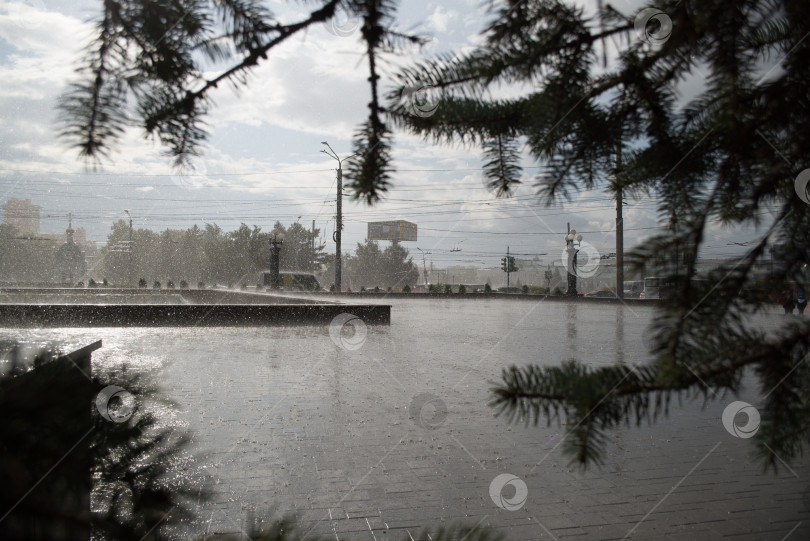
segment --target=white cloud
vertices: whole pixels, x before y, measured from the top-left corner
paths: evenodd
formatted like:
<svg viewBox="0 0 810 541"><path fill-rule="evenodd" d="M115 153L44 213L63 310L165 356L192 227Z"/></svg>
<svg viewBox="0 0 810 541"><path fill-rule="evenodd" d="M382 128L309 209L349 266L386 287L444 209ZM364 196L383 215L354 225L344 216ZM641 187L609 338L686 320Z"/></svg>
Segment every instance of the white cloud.
<svg viewBox="0 0 810 541"><path fill-rule="evenodd" d="M428 18L428 24L431 29L437 32L443 33L448 31L450 24L458 18L458 13L452 10L448 10L441 6L434 7L434 9L432 14Z"/></svg>

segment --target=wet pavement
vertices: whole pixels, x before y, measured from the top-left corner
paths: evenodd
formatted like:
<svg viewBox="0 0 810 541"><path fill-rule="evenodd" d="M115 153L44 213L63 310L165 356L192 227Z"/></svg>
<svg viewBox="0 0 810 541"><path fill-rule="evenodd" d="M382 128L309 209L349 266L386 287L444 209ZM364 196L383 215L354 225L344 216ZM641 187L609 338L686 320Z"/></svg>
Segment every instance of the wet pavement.
<svg viewBox="0 0 810 541"><path fill-rule="evenodd" d="M176 421L194 430L199 472L209 478L215 497L199 506L196 532L242 532L250 508L259 517L290 511L298 513L300 526L314 538L373 540L415 538L421 526L460 522L497 528L510 540L559 539L804 539L810 536L810 463L807 458L763 475L749 440L733 436L722 424L723 409L737 399L756 405L760 392L750 384L739 398L728 396L707 404L691 401L654 425L612 431L604 465L583 471L569 467L562 451L566 426L516 426L492 415L489 389L506 366L531 364L554 365L573 357L593 365L646 362L644 336L654 307L491 299L470 301L409 298L381 301L393 305L391 327L363 327L349 317L341 322L343 330L327 327L0 330L2 337L67 341L79 345L103 338L105 347L95 353L92 361L103 368L123 364L155 374L178 409ZM778 326L783 320L774 312L753 323L762 326Z"/></svg>

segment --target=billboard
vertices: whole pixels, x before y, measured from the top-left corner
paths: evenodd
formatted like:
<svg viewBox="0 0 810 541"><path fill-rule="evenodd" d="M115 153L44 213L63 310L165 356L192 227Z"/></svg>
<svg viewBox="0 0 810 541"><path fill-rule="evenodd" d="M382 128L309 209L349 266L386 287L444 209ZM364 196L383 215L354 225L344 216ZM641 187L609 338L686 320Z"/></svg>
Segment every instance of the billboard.
<svg viewBox="0 0 810 541"><path fill-rule="evenodd" d="M368 231L367 236L368 240L408 241L417 241L417 224L402 220L397 221L371 222L368 223Z"/></svg>

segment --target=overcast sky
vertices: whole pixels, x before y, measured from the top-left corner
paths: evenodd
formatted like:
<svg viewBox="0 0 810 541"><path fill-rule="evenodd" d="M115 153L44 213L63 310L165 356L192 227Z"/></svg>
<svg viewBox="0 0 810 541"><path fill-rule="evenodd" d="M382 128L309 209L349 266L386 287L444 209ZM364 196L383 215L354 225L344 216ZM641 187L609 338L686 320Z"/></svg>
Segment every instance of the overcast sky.
<svg viewBox="0 0 810 541"><path fill-rule="evenodd" d="M158 231L215 223L228 231L243 223L269 230L277 219L286 225L298 221L310 228L314 219L327 251L334 252L335 200L335 161L319 153L324 139L342 156L349 155L352 134L368 112L367 66L357 30L342 38L322 25L276 49L255 72L248 87L238 95L224 86L214 94L216 106L209 118L211 137L195 173L178 174L154 143L134 129L111 161L101 171L88 172L72 148L57 138L56 100L72 77L81 48L91 39L101 1L0 0L0 112L4 129L0 130L0 203L12 198L29 198L42 208L41 232L65 231L69 211L74 215L74 227L86 227L89 239L103 243L114 221L125 218L128 209L137 227ZM615 251L615 204L604 191L581 192L574 201L549 208L537 203L531 183L537 164L526 160L525 183L512 199L498 199L484 188L479 149L436 146L403 133L396 133L394 186L383 203L371 208L344 198L344 250L353 251L357 242L364 242L368 221L403 219L419 224L419 241L405 244L418 258L416 247L429 251L436 266L461 265L496 268L508 244L514 254L538 255L545 262L560 258L567 221L603 255ZM488 15L479 0L402 1L398 28L434 37L429 46L411 53L413 58L469 48L478 43ZM659 224L654 200L627 201L624 208L625 248L629 249L654 233ZM749 239L750 234L714 227L707 240L707 255L723 256L741 252L735 243ZM304 8L299 3L269 2L270 9L287 21L296 20ZM384 69L388 74L407 58L392 59ZM618 0L616 7L633 14L633 4Z"/></svg>

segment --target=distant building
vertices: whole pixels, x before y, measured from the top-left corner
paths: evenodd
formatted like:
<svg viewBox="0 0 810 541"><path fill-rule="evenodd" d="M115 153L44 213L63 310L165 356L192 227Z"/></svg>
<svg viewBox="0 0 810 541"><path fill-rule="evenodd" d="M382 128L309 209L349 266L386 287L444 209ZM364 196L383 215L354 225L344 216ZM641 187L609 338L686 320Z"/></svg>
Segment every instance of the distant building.
<svg viewBox="0 0 810 541"><path fill-rule="evenodd" d="M80 227L73 230L73 241L78 245L83 245L87 242L86 233L86 229ZM52 240L63 243L67 242L67 233L44 233L39 235L39 238Z"/></svg>
<svg viewBox="0 0 810 541"><path fill-rule="evenodd" d="M12 226L21 234L35 235L39 234L40 220L40 211L42 207L37 205L33 205L30 199L9 199L6 203L0 206L3 210L3 223Z"/></svg>
<svg viewBox="0 0 810 541"><path fill-rule="evenodd" d="M71 220L65 234L66 242L58 249L55 259L55 278L57 282L70 284L72 285L83 278L86 272L86 265L84 253L74 242L74 232Z"/></svg>

